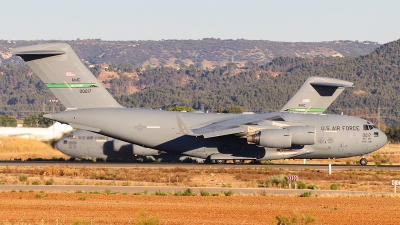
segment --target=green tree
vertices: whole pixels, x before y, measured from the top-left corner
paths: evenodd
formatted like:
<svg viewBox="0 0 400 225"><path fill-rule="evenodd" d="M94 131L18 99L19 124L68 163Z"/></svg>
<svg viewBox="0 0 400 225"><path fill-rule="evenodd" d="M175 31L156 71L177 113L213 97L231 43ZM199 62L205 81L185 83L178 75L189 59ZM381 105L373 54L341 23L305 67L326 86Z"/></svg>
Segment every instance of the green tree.
<svg viewBox="0 0 400 225"><path fill-rule="evenodd" d="M385 133L386 133L387 136L390 141L398 141L396 142L400 141L400 127L395 127L391 128L388 128Z"/></svg>
<svg viewBox="0 0 400 225"><path fill-rule="evenodd" d="M37 127L38 125L38 116L36 115L30 115L26 117L23 120L23 127Z"/></svg>
<svg viewBox="0 0 400 225"><path fill-rule="evenodd" d="M171 106L167 108L167 111L185 111L190 112L194 110L192 107L184 106Z"/></svg>
<svg viewBox="0 0 400 225"><path fill-rule="evenodd" d="M244 112L243 108L239 106L231 106L227 108L227 113L240 114Z"/></svg>
<svg viewBox="0 0 400 225"><path fill-rule="evenodd" d="M218 113L225 113L240 114L244 112L244 109L242 107L238 106L230 106L227 108L220 108L215 112Z"/></svg>
<svg viewBox="0 0 400 225"><path fill-rule="evenodd" d="M17 125L17 119L14 117L10 115L3 115L5 116L0 116L0 126L5 127L16 127Z"/></svg>
<svg viewBox="0 0 400 225"><path fill-rule="evenodd" d="M53 120L48 119L43 117L43 115L47 113L43 112L38 115L31 115L27 117L24 118L23 122L23 126L26 127L48 127L52 125L53 124Z"/></svg>
<svg viewBox="0 0 400 225"><path fill-rule="evenodd" d="M89 69L93 74L95 77L98 77L99 75L102 71L102 69L100 65L95 65L95 66L90 68L89 66Z"/></svg>
<svg viewBox="0 0 400 225"><path fill-rule="evenodd" d="M122 72L133 73L131 72L135 71L135 66L131 64L122 64L118 65L118 70L120 70Z"/></svg>
<svg viewBox="0 0 400 225"><path fill-rule="evenodd" d="M50 119L43 117L43 115L47 113L43 112L39 114L38 117L38 121L40 122L38 122L40 127L48 127L52 125L53 125L54 121Z"/></svg>

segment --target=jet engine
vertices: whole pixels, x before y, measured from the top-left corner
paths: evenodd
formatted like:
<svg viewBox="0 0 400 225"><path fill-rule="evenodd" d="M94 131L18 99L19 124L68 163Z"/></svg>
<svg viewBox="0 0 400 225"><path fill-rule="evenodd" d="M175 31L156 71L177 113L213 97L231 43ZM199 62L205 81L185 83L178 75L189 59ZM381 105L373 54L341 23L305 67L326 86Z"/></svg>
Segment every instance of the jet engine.
<svg viewBox="0 0 400 225"><path fill-rule="evenodd" d="M133 153L131 154L136 155L147 156L156 155L160 154L160 151L148 148L143 147L138 145L131 144L126 142L115 139L113 141L113 148L114 152L129 153Z"/></svg>
<svg viewBox="0 0 400 225"><path fill-rule="evenodd" d="M292 126L290 127L284 128L287 129L291 132L292 138L292 144L301 145L311 145L315 144L316 136L316 130L314 126Z"/></svg>
<svg viewBox="0 0 400 225"><path fill-rule="evenodd" d="M113 146L113 150L116 152L132 152L132 144L122 141L115 139L112 142Z"/></svg>
<svg viewBox="0 0 400 225"><path fill-rule="evenodd" d="M255 134L251 135L247 137L247 141L264 147L273 148L289 148L293 145L311 145L315 143L316 132L315 131L315 127L311 126L293 126L291 127L287 127L283 129L271 129L263 130Z"/></svg>
<svg viewBox="0 0 400 225"><path fill-rule="evenodd" d="M133 154L135 155L150 156L154 155L158 155L162 152L160 151L148 148L143 147L138 145L132 145L133 150Z"/></svg>

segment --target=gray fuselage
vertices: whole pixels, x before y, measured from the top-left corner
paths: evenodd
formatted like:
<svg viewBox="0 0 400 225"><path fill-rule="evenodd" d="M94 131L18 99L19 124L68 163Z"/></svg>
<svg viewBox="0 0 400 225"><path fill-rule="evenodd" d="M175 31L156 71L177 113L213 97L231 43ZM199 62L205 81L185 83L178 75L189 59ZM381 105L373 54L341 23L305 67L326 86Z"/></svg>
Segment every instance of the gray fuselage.
<svg viewBox="0 0 400 225"><path fill-rule="evenodd" d="M317 158L340 158L368 154L381 148L387 141L386 135L371 123L363 119L341 115L307 114L288 113L284 112L264 114L197 114L156 110L124 108L103 108L99 109L89 109L68 111L50 115L53 119L63 122L82 125L99 133L142 146L162 151L203 158L212 157L228 159L238 158L247 159L269 159L302 158L312 159ZM210 138L186 135L181 131L180 125L176 118L177 113L181 116L189 127L193 130L215 123L222 124L224 120L231 122L235 120L242 121L259 121L253 126L262 126L264 122L271 125L270 117L280 117L283 121L274 122L284 124L283 128L294 124L298 126L315 126L315 145L295 145L285 149L270 148L248 143L247 139L233 134Z"/></svg>
<svg viewBox="0 0 400 225"><path fill-rule="evenodd" d="M163 152L156 150L139 146L89 131L83 130L75 130L70 132L56 142L55 146L58 150L67 155L76 158L84 158L101 159L109 161L112 160L134 161L140 158L144 159L144 157L150 158L153 160L160 160L164 162L177 162L180 160L184 160L187 156L182 157L181 155Z"/></svg>

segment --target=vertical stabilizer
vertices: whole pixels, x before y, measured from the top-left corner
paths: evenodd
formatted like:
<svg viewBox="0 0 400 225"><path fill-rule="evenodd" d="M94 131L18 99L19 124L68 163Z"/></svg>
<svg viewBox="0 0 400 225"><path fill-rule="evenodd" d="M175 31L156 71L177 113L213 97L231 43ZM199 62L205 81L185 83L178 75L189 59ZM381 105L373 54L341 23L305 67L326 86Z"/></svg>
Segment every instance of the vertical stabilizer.
<svg viewBox="0 0 400 225"><path fill-rule="evenodd" d="M352 87L353 83L350 82L332 78L318 77L309 77L301 87L296 93L285 105L280 111L294 112L305 113L315 113L319 114L325 112L326 110L332 103L343 91L347 87Z"/></svg>
<svg viewBox="0 0 400 225"><path fill-rule="evenodd" d="M17 48L12 50L13 53L21 57L27 64L40 78L45 84L61 102L67 109L80 109L89 108L112 107L122 107L108 92L82 62L76 54L68 44L60 43L53 43L49 44L42 44Z"/></svg>

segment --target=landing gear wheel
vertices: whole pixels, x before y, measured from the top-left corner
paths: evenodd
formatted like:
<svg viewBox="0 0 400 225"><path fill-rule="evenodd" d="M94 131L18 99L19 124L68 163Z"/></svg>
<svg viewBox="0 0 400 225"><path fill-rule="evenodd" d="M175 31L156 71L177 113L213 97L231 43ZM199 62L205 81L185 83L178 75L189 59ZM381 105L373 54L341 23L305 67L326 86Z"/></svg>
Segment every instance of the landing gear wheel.
<svg viewBox="0 0 400 225"><path fill-rule="evenodd" d="M233 160L234 164L242 164L243 162L243 160L239 159L235 159Z"/></svg>
<svg viewBox="0 0 400 225"><path fill-rule="evenodd" d="M216 160L216 163L219 164L225 164L226 160L219 159L221 160Z"/></svg>
<svg viewBox="0 0 400 225"><path fill-rule="evenodd" d="M367 165L368 161L364 158L361 158L360 160L360 164L364 166Z"/></svg>

